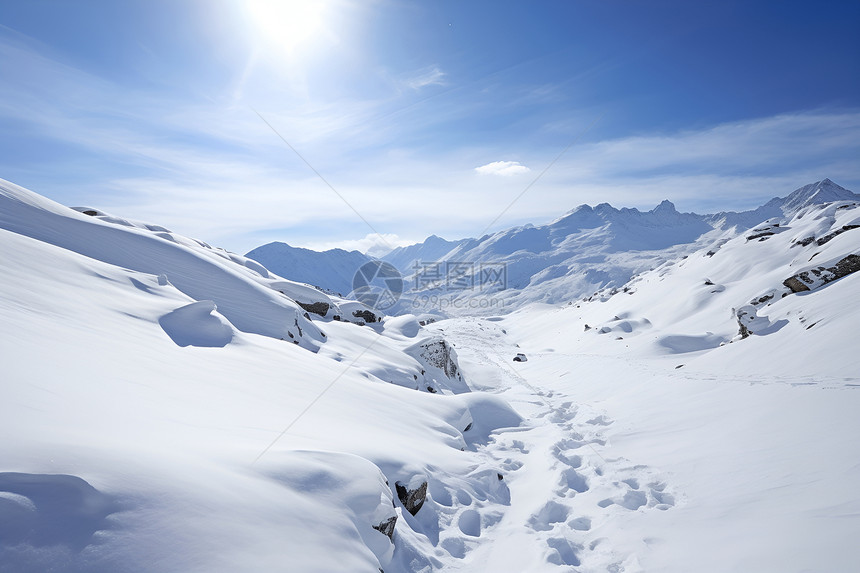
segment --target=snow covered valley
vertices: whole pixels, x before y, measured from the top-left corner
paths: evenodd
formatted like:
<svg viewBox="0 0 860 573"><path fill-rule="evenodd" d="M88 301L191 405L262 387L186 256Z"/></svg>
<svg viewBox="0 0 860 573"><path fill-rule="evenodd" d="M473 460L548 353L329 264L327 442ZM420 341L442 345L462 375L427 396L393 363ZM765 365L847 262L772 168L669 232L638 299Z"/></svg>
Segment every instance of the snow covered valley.
<svg viewBox="0 0 860 573"><path fill-rule="evenodd" d="M860 203L852 199L808 202L747 229L722 232L618 284L565 303L523 305L505 316L458 316L423 325L411 315L385 317L361 304L273 274L259 263L153 225L137 223L91 209L70 209L0 180L0 432L0 572L419 572L854 571L860 552L853 541L860 533L860 343L857 334L860 243Z"/></svg>

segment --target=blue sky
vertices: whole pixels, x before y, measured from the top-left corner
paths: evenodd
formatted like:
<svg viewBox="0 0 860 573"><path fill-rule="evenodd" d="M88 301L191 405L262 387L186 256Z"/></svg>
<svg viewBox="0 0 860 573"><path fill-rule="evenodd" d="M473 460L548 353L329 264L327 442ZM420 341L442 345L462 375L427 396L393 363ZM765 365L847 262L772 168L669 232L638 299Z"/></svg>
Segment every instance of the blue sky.
<svg viewBox="0 0 860 573"><path fill-rule="evenodd" d="M702 212L750 208L824 176L860 192L860 2L728 1L411 1L143 0L79 2L32 0L0 3L0 176L65 204L93 206L128 218L150 221L241 253L274 239L312 248L366 248L419 241L431 233L454 239L527 222L544 223L585 202L650 209L667 197L681 210Z"/></svg>

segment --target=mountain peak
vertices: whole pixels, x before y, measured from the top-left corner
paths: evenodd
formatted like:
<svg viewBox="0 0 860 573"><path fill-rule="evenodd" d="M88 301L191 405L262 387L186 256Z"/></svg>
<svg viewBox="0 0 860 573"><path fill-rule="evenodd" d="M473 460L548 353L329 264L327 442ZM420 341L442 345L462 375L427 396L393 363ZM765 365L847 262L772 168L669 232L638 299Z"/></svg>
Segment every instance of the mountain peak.
<svg viewBox="0 0 860 573"><path fill-rule="evenodd" d="M860 200L860 195L852 192L835 183L828 178L825 178L817 182L809 184L799 188L787 196L782 203L782 210L787 213L796 211L811 204L818 204L844 200Z"/></svg>
<svg viewBox="0 0 860 573"><path fill-rule="evenodd" d="M653 213L672 213L676 212L675 205L667 199L662 201L659 205L652 210Z"/></svg>

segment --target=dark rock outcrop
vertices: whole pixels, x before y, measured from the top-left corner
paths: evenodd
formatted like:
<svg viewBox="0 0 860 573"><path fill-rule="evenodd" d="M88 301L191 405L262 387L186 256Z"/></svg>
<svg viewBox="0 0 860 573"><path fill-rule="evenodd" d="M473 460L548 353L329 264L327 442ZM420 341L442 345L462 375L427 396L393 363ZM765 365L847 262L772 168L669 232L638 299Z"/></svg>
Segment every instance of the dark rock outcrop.
<svg viewBox="0 0 860 573"><path fill-rule="evenodd" d="M427 486L427 481L422 481L416 487L413 483L417 480L413 480L408 484L404 484L399 481L395 483L396 492L398 497L406 510L412 515L416 515L423 505L426 498Z"/></svg>
<svg viewBox="0 0 860 573"><path fill-rule="evenodd" d="M760 240L764 240L775 234L774 232L770 231L761 231L763 232L755 233L746 237L748 241L749 240L759 239Z"/></svg>
<svg viewBox="0 0 860 573"><path fill-rule="evenodd" d="M422 349L419 356L430 365L438 368L443 371L448 378L454 380L462 380L455 352L444 339L438 339L422 344Z"/></svg>
<svg viewBox="0 0 860 573"><path fill-rule="evenodd" d="M750 336L751 332L747 326L744 322L744 319L747 318L747 313L741 310L739 310L736 315L739 326L739 332L741 339L745 339Z"/></svg>
<svg viewBox="0 0 860 573"><path fill-rule="evenodd" d="M378 318L374 313L369 310L357 310L352 313L354 317L363 319L367 323L373 323L377 322Z"/></svg>
<svg viewBox="0 0 860 573"><path fill-rule="evenodd" d="M783 285L790 289L794 293L808 291L811 289L803 281L802 282L797 274L783 281Z"/></svg>
<svg viewBox="0 0 860 573"><path fill-rule="evenodd" d="M296 300L295 299L296 304L306 311L312 313L319 315L324 317L327 313L330 307L328 303L324 302L306 303Z"/></svg>
<svg viewBox="0 0 860 573"><path fill-rule="evenodd" d="M376 525L372 525L373 528L387 536L387 537L393 541L393 536L397 519L396 514L388 519Z"/></svg>
<svg viewBox="0 0 860 573"><path fill-rule="evenodd" d="M812 290L818 287L846 276L860 270L860 255L851 254L838 261L834 266L828 267L821 266L798 273L786 279L782 284L795 293Z"/></svg>
<svg viewBox="0 0 860 573"><path fill-rule="evenodd" d="M846 225L818 239L816 243L819 247L825 244L835 237L849 230L860 228L860 225Z"/></svg>

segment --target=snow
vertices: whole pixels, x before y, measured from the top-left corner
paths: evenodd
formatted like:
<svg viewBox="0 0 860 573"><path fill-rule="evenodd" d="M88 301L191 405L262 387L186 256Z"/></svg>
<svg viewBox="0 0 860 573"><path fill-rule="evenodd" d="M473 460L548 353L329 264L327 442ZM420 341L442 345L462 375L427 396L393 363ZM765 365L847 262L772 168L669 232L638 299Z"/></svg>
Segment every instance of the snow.
<svg viewBox="0 0 860 573"><path fill-rule="evenodd" d="M838 201L860 201L860 196L825 179L799 188L784 198L776 198L755 210L711 214L679 213L671 201L665 200L648 212L625 208L618 209L606 203L595 206L582 205L548 224L539 226L527 225L502 231L477 239L446 241L432 235L423 243L396 250L382 258L395 265L408 280L408 288L394 312L428 312L448 316L481 314L490 315L510 311L532 302L563 303L607 287L620 287L636 275L706 247L713 248L740 232L754 228L767 219L790 217L807 206ZM415 277L416 262L463 263L473 266L474 288L462 290L426 286ZM505 290L480 288L480 268L485 263L504 264L506 276Z"/></svg>
<svg viewBox="0 0 860 573"><path fill-rule="evenodd" d="M320 253L307 249L294 247L282 242L273 242L253 249L244 256L260 263L263 267L280 276L299 282L314 285L342 295L348 295L353 289L353 274L364 264L373 259L357 251L348 252L342 249L333 249Z"/></svg>
<svg viewBox="0 0 860 573"><path fill-rule="evenodd" d="M856 300L860 272L837 277L839 262L860 254L860 202L824 180L789 197L792 206L738 229L719 228L659 251L629 252L620 240L653 231L654 244L699 224L667 202L646 213L603 206L578 209L546 227L524 227L453 247L461 252L506 252L545 278L520 291L506 315L453 317L429 324L415 315L383 316L369 324L352 314L372 309L283 276L262 264L163 228L86 208L69 209L10 183L0 182L0 370L4 393L0 410L0 546L0 572L177 572L270 571L400 573L444 571L532 572L851 571L860 555L853 540L860 534L860 441L860 349ZM585 268L620 282L573 295ZM559 271L575 245L583 250L572 275ZM784 283L804 272L808 289L797 293ZM427 496L413 516L400 496Z"/></svg>

